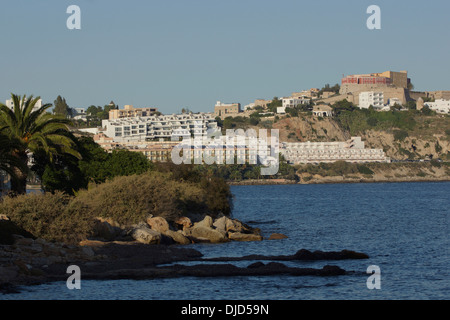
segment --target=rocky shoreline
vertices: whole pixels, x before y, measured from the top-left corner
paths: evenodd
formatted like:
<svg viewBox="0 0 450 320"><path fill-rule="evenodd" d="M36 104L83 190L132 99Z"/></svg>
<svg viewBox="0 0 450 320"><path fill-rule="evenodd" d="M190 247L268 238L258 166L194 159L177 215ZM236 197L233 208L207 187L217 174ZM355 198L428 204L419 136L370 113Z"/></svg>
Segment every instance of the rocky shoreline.
<svg viewBox="0 0 450 320"><path fill-rule="evenodd" d="M193 224L189 218L184 217L177 222L183 228L177 231L171 230L166 221L159 217L149 217L146 224L140 224L131 229L123 230L113 222L106 219L99 219L96 225L96 234L99 240L85 240L76 245L70 245L45 241L24 235L13 234L11 243L0 245L0 294L20 292L20 287L56 281L66 281L70 275L66 272L69 265L76 265L80 267L82 279L104 280L109 279L143 279L172 278L189 276L198 277L265 276L273 275L318 276L336 276L348 273L339 267L328 265L320 269L289 267L279 261L309 260L314 261L318 260L367 259L367 255L353 251L329 252L301 250L292 255L278 256L269 256L255 255L239 257L228 257L205 259L199 251L195 250L195 243L221 243L231 241L263 241L259 229L252 228L238 220L225 217L214 219L207 216ZM248 267L237 267L230 262L252 260ZM274 234L267 239L285 239L286 235ZM190 262L190 265L178 264L181 262ZM12 223L5 219L0 223ZM271 261L266 264L260 261ZM192 261L199 264L192 265Z"/></svg>

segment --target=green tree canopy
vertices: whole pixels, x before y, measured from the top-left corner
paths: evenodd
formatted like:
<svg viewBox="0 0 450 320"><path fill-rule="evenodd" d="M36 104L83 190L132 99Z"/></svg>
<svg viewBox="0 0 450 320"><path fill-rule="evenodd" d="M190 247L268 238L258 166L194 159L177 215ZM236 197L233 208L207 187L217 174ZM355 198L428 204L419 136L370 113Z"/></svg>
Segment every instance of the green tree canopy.
<svg viewBox="0 0 450 320"><path fill-rule="evenodd" d="M70 121L60 116L50 114L46 111L51 107L51 104L46 104L36 110L33 110L40 97L35 98L12 94L13 107L12 110L0 103L0 132L7 136L14 144L13 150L11 154L17 161L22 163L23 167L28 167L29 161L29 156L38 152L44 152L48 157L51 162L56 155L65 154L70 154L76 157L81 157L77 150L74 149L74 144L73 137L68 128ZM13 192L20 194L26 193L26 182L28 175L28 170L22 170L18 165L15 170L17 181L12 180L11 188Z"/></svg>

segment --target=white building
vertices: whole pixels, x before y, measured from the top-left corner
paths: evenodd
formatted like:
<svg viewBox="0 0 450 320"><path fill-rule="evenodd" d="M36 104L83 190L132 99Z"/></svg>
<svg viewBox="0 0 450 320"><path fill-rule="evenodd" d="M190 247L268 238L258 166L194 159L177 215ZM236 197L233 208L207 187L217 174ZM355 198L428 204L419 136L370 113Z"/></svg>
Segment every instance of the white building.
<svg viewBox="0 0 450 320"><path fill-rule="evenodd" d="M364 143L360 137L353 137L349 140L344 142L309 142L293 143L283 142L280 151L288 162L292 164L330 162L343 161L360 163L367 162L390 162L390 159L387 157L382 149L366 149Z"/></svg>
<svg viewBox="0 0 450 320"><path fill-rule="evenodd" d="M108 120L103 120L102 125L105 135L111 138L118 142L131 141L142 141L160 139L170 139L174 136L181 137L189 137L193 135L205 135L209 132L218 130L217 123L212 113L199 113L197 114L179 114L142 117L127 118Z"/></svg>
<svg viewBox="0 0 450 320"><path fill-rule="evenodd" d="M438 99L434 101L436 102L426 102L425 105L427 105L430 109L435 111L438 113L449 113L450 111L450 100Z"/></svg>
<svg viewBox="0 0 450 320"><path fill-rule="evenodd" d="M39 99L36 103L32 110L33 112L36 111L42 107L42 99ZM13 100L11 99L8 100L7 99L5 104L9 109L13 110L14 106ZM27 101L27 99L24 100Z"/></svg>
<svg viewBox="0 0 450 320"><path fill-rule="evenodd" d="M367 109L371 106L372 106L376 109L380 109L384 107L384 96L383 92L361 92L359 95L359 108L363 109Z"/></svg>
<svg viewBox="0 0 450 320"><path fill-rule="evenodd" d="M310 99L306 97L302 96L304 97L292 97L282 98L282 106L285 108L294 108L300 106L298 105L307 104L310 102Z"/></svg>
<svg viewBox="0 0 450 320"><path fill-rule="evenodd" d="M255 107L255 103L251 103L246 105L243 107L243 110L246 111Z"/></svg>
<svg viewBox="0 0 450 320"><path fill-rule="evenodd" d="M402 103L400 99L396 98L390 98L388 101L388 105L389 107L393 106L397 104L398 105L402 105Z"/></svg>
<svg viewBox="0 0 450 320"><path fill-rule="evenodd" d="M285 109L286 111L286 107L277 107L277 114L284 114L286 113Z"/></svg>
<svg viewBox="0 0 450 320"><path fill-rule="evenodd" d="M74 120L78 120L87 121L87 116L86 109L82 108L75 108L73 109L75 113L73 114L73 118Z"/></svg>

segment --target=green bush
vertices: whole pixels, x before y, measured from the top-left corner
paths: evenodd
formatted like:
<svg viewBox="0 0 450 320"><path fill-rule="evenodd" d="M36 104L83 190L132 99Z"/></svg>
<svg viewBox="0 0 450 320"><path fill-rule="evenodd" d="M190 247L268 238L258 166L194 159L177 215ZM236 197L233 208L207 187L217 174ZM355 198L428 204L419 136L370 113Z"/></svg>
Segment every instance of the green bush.
<svg viewBox="0 0 450 320"><path fill-rule="evenodd" d="M374 173L371 169L364 165L357 165L358 171L362 174L371 175L375 174Z"/></svg>
<svg viewBox="0 0 450 320"><path fill-rule="evenodd" d="M79 215L73 216L66 210L72 198L60 192L56 192L53 194L49 193L41 194L31 194L18 196L13 198L5 197L0 204L0 214L5 214L17 225L37 237L41 237L50 241L64 241L71 237L71 235L86 234L90 228L89 225L89 219L84 218L80 219Z"/></svg>
<svg viewBox="0 0 450 320"><path fill-rule="evenodd" d="M394 134L394 140L397 141L404 141L409 135L407 131L403 130L395 130L393 134Z"/></svg>

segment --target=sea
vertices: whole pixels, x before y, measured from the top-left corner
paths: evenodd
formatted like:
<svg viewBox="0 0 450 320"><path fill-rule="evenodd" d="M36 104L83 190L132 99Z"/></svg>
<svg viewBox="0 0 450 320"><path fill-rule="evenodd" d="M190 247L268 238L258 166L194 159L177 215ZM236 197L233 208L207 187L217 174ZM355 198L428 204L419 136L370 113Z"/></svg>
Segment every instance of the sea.
<svg viewBox="0 0 450 320"><path fill-rule="evenodd" d="M370 259L335 261L296 261L282 262L290 266L321 268L326 265L336 265L348 271L346 275L329 277L276 275L272 276L199 278L194 277L148 280L83 280L81 275L81 289L69 290L65 281L21 288L20 293L0 295L0 300L238 300L444 300L450 299L449 267L450 263L449 246L450 182L414 182L407 183L284 185L232 186L234 208L232 216L260 229L264 237L268 237L273 233L281 233L289 237L281 240L266 240L255 242L232 242L220 244L195 244L185 246L200 251L205 258L220 257L236 257L253 254L270 255L291 255L301 249L329 251L352 250L368 254ZM255 261L231 262L238 266L247 266ZM192 265L199 262L185 262Z"/></svg>

